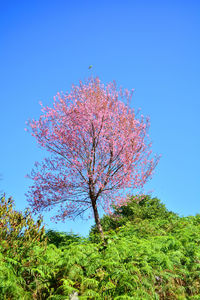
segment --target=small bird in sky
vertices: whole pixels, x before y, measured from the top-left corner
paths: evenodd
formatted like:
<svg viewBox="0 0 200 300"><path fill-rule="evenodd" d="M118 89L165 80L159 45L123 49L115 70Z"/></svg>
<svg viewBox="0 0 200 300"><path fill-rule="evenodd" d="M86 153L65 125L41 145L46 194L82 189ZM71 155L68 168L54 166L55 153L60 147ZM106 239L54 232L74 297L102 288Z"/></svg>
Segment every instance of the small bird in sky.
<svg viewBox="0 0 200 300"><path fill-rule="evenodd" d="M90 69L94 66L91 65L87 68Z"/></svg>

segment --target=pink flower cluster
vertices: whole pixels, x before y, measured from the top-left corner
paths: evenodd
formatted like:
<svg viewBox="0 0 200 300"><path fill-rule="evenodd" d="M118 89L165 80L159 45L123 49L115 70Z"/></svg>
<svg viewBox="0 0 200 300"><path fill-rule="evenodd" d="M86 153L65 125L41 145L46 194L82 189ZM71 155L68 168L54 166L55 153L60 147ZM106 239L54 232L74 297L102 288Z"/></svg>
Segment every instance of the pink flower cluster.
<svg viewBox="0 0 200 300"><path fill-rule="evenodd" d="M42 114L38 120L30 120L29 125L32 134L40 145L46 149L52 155L40 164L36 164L30 176L34 182L27 195L29 203L35 212L52 209L59 204L58 219L73 218L82 214L92 207L91 197L108 212L111 212L111 205L114 198L115 204L122 205L120 195L123 189L141 189L151 175L158 161L158 157L151 158L151 145L147 133L149 126L149 120L142 117L136 119L135 112L123 100L131 101L131 94L127 91L118 91L115 84L111 83L105 86L100 82L99 78L91 78L85 83L80 82L79 86L73 86L70 93L58 93L54 100L53 107L42 107Z"/></svg>

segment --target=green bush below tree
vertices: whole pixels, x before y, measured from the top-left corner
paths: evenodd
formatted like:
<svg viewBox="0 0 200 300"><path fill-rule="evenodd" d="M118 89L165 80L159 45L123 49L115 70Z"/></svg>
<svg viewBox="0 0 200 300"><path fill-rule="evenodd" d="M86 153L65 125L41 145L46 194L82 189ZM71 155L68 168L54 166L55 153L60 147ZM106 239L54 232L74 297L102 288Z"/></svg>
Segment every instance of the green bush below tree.
<svg viewBox="0 0 200 300"><path fill-rule="evenodd" d="M34 222L29 212L19 213L13 209L14 202L1 197L0 214L1 219L0 228L0 299L69 299L69 295L77 291L79 299L133 299L137 300L168 299L200 299L200 215L185 217L181 217L167 210L163 204L156 198L145 196L138 201L138 197L130 197L126 205L115 209L112 215L103 217L101 221L106 237L106 245L102 244L95 226L91 228L89 238L83 238L74 234L56 232L51 230L44 233L44 229L41 225L41 220Z"/></svg>

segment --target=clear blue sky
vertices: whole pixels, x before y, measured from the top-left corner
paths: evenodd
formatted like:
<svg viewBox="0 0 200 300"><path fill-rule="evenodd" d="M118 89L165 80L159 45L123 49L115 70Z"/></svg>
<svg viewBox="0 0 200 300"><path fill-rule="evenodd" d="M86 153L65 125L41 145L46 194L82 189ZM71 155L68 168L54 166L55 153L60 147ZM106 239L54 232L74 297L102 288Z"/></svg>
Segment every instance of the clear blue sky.
<svg viewBox="0 0 200 300"><path fill-rule="evenodd" d="M200 1L113 1L61 1L39 1L1 1L0 8L0 92L1 109L0 126L0 172L2 176L0 183L0 189L15 199L17 209L24 209L27 205L25 195L31 182L24 176L30 172L35 161L40 161L45 155L31 135L24 131L26 119L40 117L40 101L51 106L54 95L59 91L68 91L73 83L78 83L79 79L85 80L90 74L89 65L93 64L93 74L98 76L105 83L116 79L117 84L129 89L136 88L132 104L136 108L141 107L143 115L149 115L151 120L150 135L152 139L154 152L162 154L160 162L156 169L154 177L145 187L146 191L153 190L153 196L157 196L171 210L185 216L200 213L200 132L200 87ZM82 221L53 224L46 214L45 221L49 228L67 231L71 230L86 236L93 221Z"/></svg>

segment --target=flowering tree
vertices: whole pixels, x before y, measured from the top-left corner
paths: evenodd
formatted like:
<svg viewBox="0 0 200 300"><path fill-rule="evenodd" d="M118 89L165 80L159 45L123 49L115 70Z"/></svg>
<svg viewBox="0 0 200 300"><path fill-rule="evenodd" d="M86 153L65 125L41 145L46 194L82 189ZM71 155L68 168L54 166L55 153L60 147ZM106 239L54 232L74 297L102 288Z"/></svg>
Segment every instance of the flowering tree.
<svg viewBox="0 0 200 300"><path fill-rule="evenodd" d="M38 121L34 120L29 121L29 126L33 135L41 146L51 153L51 157L47 158L41 163L37 163L29 176L34 182L27 195L29 203L35 213L45 210L49 210L55 206L59 206L58 214L55 218L64 221L66 217L71 218L82 216L85 211L91 208L93 212L98 230L104 240L104 237L98 211L99 204L103 207L106 212L110 212L113 201L119 205L124 203L120 195L120 190L130 188L141 188L151 175L159 158L151 158L151 145L148 139L147 131L149 126L149 120L142 117L136 118L134 111L121 100L130 100L132 92L118 90L113 82L104 87L98 78L91 78L85 83L80 82L79 86L72 86L71 93L58 93L54 100L53 108L42 107L43 112Z"/></svg>

